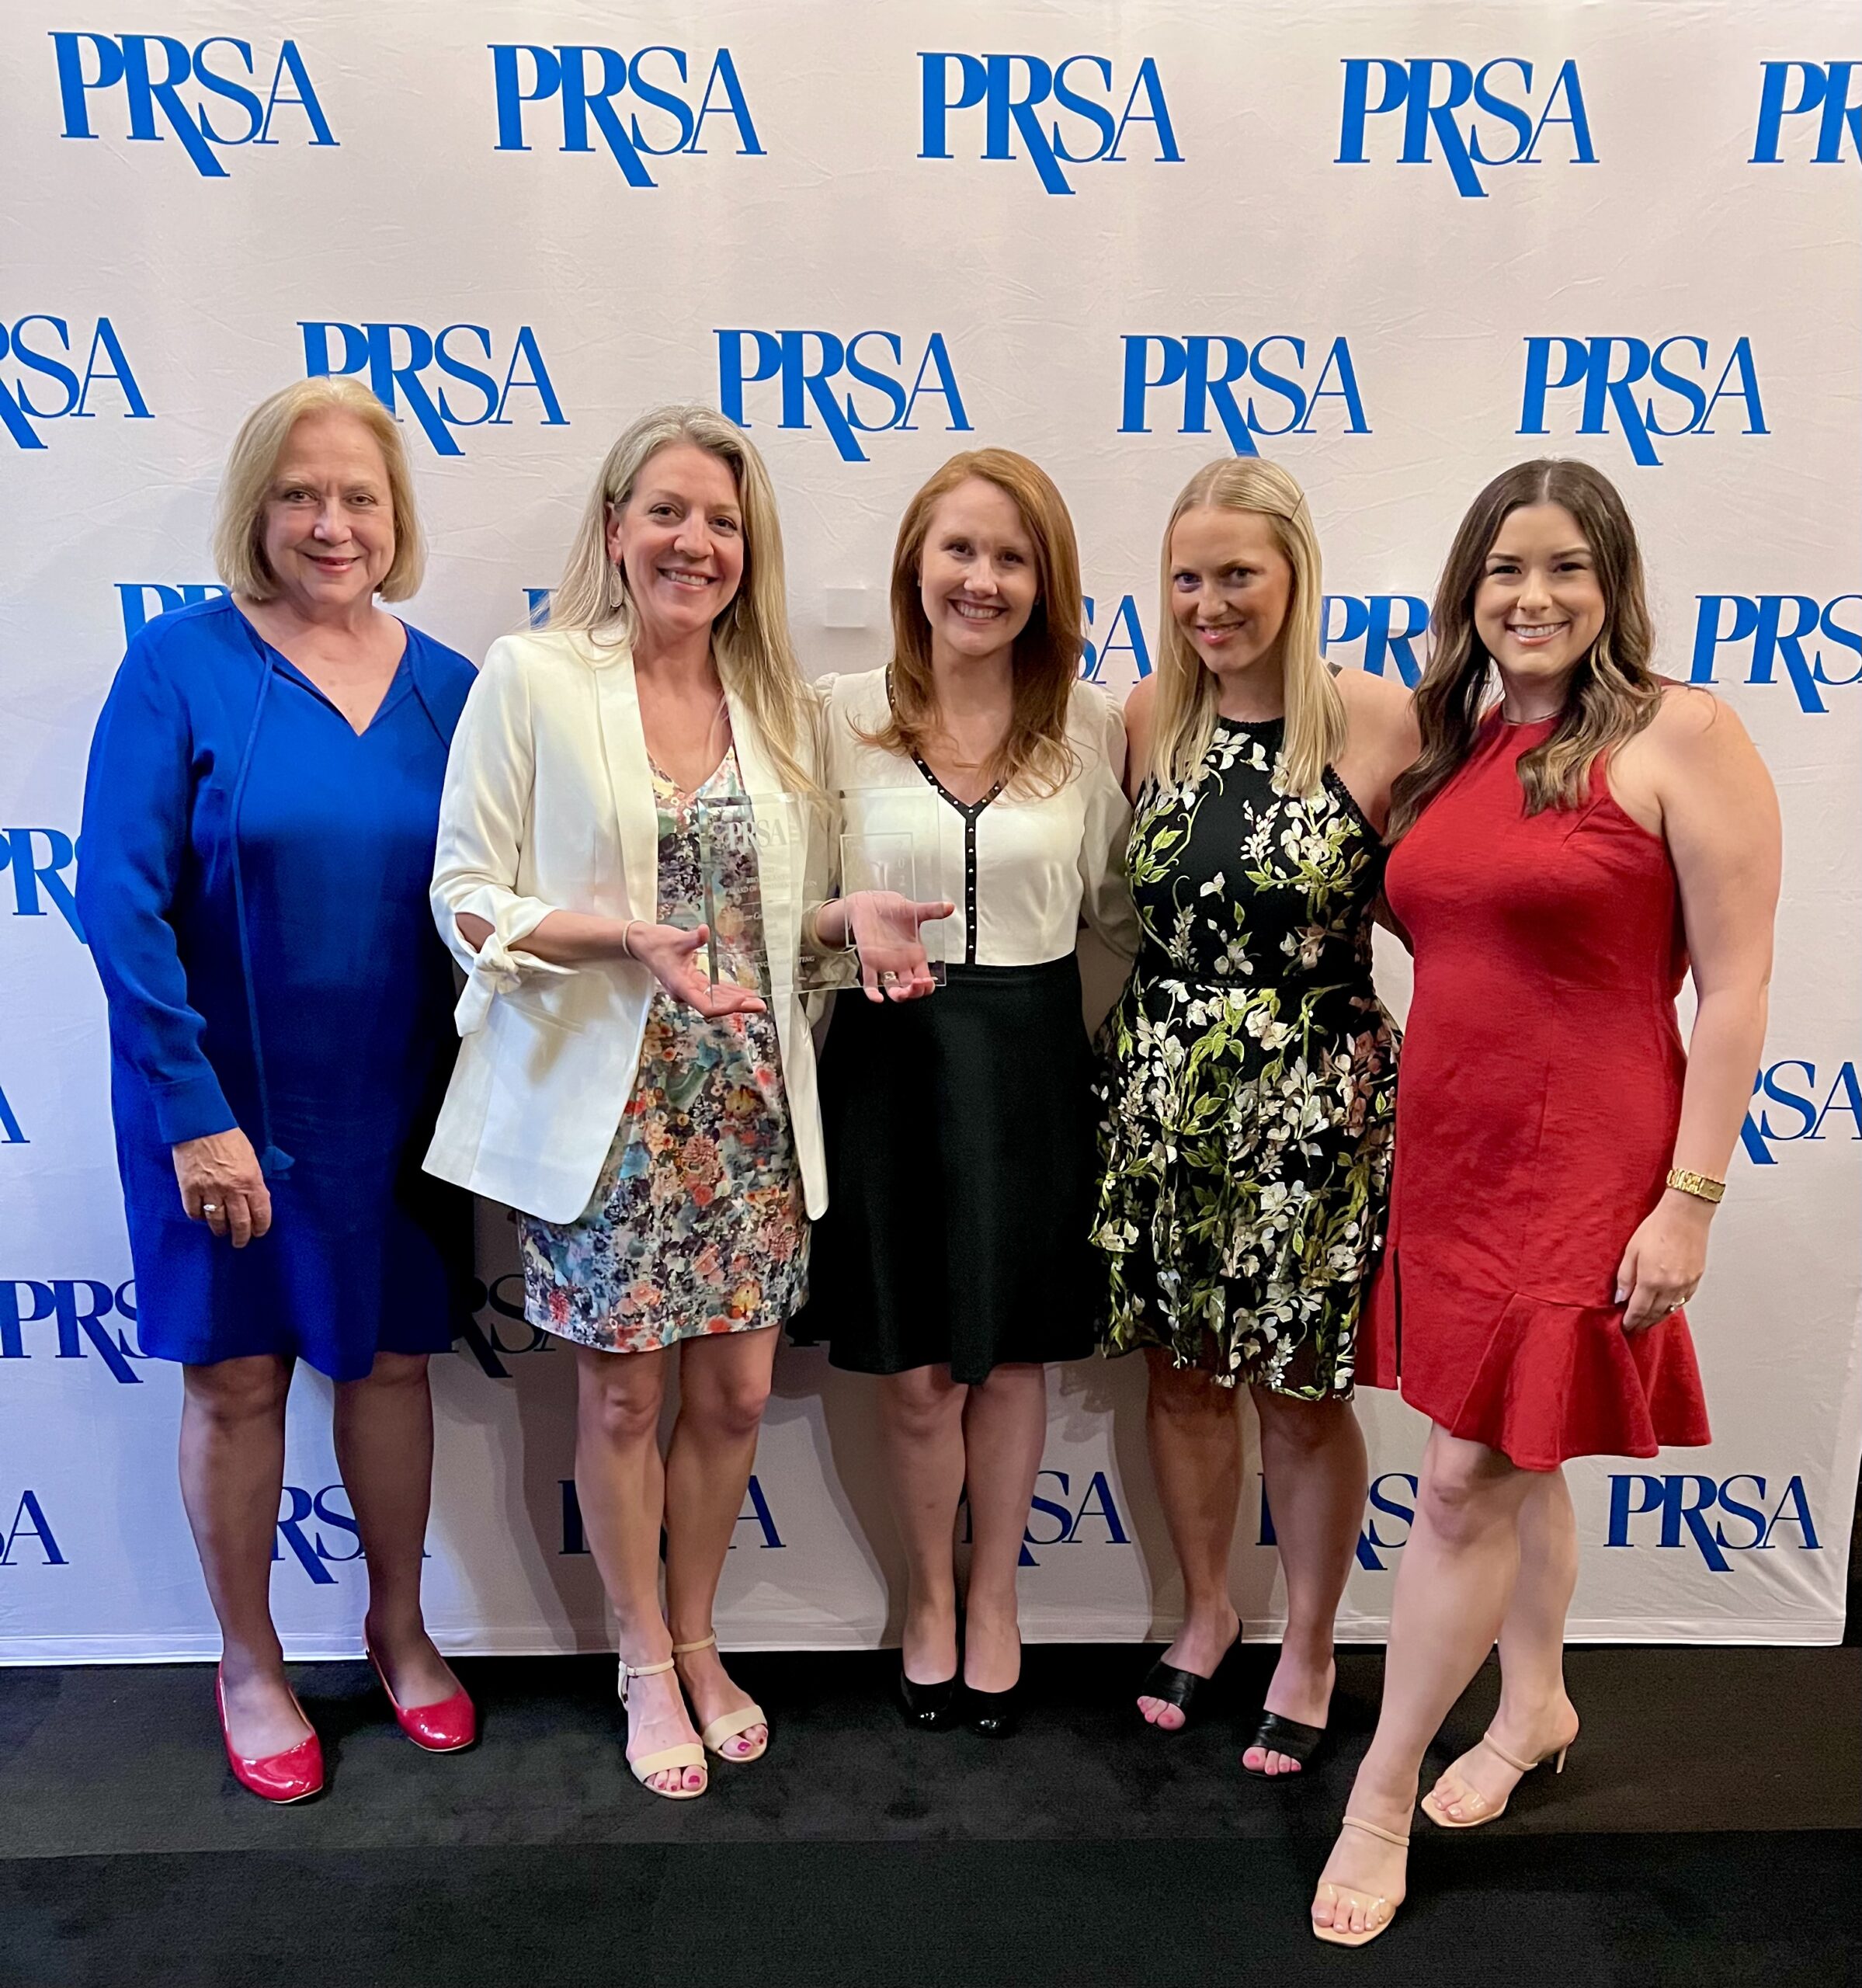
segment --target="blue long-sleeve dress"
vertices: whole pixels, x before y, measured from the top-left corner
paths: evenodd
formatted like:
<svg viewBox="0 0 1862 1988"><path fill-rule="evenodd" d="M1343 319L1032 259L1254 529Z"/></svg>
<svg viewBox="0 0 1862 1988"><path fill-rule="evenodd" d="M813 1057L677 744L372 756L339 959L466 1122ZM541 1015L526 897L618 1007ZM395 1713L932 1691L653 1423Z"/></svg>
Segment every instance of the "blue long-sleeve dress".
<svg viewBox="0 0 1862 1988"><path fill-rule="evenodd" d="M161 616L132 640L99 718L89 762L77 887L79 914L109 999L113 1114L144 1354L197 1364L259 1353L299 1356L339 1382L365 1376L377 1353L443 1351L452 1338L471 1266L469 1201L419 1167L455 1051L452 964L432 926L427 895L447 748L474 673L464 658L409 627L396 677L362 733L224 598ZM260 1155L274 1207L271 1232L238 1251L182 1211L170 1146L238 1126Z"/></svg>

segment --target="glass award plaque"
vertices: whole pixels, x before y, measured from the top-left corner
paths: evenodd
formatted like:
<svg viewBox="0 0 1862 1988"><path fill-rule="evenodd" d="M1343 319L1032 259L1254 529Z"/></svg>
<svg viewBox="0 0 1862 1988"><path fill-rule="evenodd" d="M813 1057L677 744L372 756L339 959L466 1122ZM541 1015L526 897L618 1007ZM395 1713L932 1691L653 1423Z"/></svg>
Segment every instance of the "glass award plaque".
<svg viewBox="0 0 1862 1988"><path fill-rule="evenodd" d="M849 943L857 956L859 984L881 992L899 986L941 987L946 980L940 919L919 923L916 911L936 877L936 846L924 850L921 837L908 828L863 828L842 832L839 845L842 895Z"/></svg>
<svg viewBox="0 0 1862 1988"><path fill-rule="evenodd" d="M755 945L746 928L745 896L781 878L784 888L809 897L808 857L810 812L807 804L788 793L764 794L754 802L747 794L697 800L693 806L700 876L700 912L707 934L704 951L707 977L713 985L738 985L769 999L773 983L803 993L833 990L854 983L853 955L842 948L815 948L804 936L785 953L781 936L763 930L762 948ZM815 810L816 836L824 841L827 832L818 803ZM827 884L825 860L813 888L818 893Z"/></svg>
<svg viewBox="0 0 1862 1988"><path fill-rule="evenodd" d="M707 977L712 985L737 985L766 998L769 992L756 946L745 942L743 895L746 888L753 897L764 870L764 850L773 844L787 850L793 825L783 809L765 805L759 811L746 794L715 798L701 797L692 803L692 816L697 836L700 894L700 913L707 935L704 947Z"/></svg>

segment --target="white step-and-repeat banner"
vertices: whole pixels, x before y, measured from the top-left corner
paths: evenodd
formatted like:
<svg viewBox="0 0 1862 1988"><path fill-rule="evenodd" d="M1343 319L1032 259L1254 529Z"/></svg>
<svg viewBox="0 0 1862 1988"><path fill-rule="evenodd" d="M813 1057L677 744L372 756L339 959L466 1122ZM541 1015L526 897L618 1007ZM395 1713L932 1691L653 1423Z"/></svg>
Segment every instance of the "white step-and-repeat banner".
<svg viewBox="0 0 1862 1988"><path fill-rule="evenodd" d="M1464 504L1501 467L1545 452L1583 456L1617 478L1645 537L1666 669L1728 698L1760 742L1782 793L1788 850L1770 1037L1694 1319L1718 1438L1709 1450L1572 1467L1585 1551L1575 1637L1817 1643L1838 1639L1862 1417L1857 1355L1859 713L1862 713L1862 32L1849 4L1384 5L663 1L455 0L446 6L152 0L127 9L12 0L0 24L0 142L8 214L0 299L0 1662L205 1656L217 1646L174 1481L178 1370L141 1357L107 1107L104 1006L72 904L82 770L91 727L128 634L212 586L208 520L224 450L248 406L306 371L366 378L405 424L435 554L415 620L474 657L552 583L598 461L633 415L669 398L708 400L744 423L768 457L783 502L795 635L811 671L868 668L884 659L890 542L908 495L954 449L996 442L1040 460L1068 497L1082 536L1095 679L1120 696L1155 655L1158 534L1176 489L1215 454L1271 454L1305 481L1325 551L1329 652L1347 666L1414 680L1435 574ZM523 1323L508 1217L485 1211L475 1328L434 1370L441 1437L427 1589L436 1633L453 1650L520 1652L603 1646L603 1604L571 1493L573 1356ZM868 1645L895 1632L894 1563L865 1383L786 1349L721 1604L728 1644ZM1027 1536L1024 1617L1032 1639L1138 1638L1169 1629L1179 1599L1145 1458L1139 1366L1089 1362L1052 1373L1049 1441ZM363 1572L328 1437L328 1387L304 1373L294 1394L273 1592L294 1655L356 1652ZM1378 1637L1412 1513L1419 1420L1384 1395L1361 1400L1374 1475L1342 1632ZM1251 1635L1272 1636L1279 1613L1270 1521L1251 1468L1233 1571ZM1383 958L1384 992L1402 1010L1404 964Z"/></svg>

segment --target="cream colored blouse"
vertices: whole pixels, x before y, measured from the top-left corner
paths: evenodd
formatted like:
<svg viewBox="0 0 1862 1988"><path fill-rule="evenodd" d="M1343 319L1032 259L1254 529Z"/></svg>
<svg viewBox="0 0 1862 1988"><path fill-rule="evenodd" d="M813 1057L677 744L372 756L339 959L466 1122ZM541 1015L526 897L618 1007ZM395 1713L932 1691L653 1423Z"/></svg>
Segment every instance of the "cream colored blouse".
<svg viewBox="0 0 1862 1988"><path fill-rule="evenodd" d="M1121 787L1126 744L1122 716L1101 691L1082 682L1072 687L1066 731L1080 770L1051 796L1002 791L969 806L949 794L921 762L873 746L857 735L881 730L889 711L884 670L818 680L824 709L823 780L838 805L839 832L850 837L910 832L922 854L915 885L920 899L947 898L957 909L941 930L933 926L947 962L998 967L1039 964L1073 953L1082 922L1124 960L1135 958L1141 935L1124 871L1131 811Z"/></svg>

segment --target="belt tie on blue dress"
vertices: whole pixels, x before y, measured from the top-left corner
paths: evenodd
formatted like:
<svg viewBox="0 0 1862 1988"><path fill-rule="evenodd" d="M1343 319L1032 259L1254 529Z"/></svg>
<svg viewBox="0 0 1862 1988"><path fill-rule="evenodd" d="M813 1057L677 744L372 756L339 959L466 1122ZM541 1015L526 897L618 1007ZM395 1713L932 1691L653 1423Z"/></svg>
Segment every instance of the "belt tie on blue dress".
<svg viewBox="0 0 1862 1988"><path fill-rule="evenodd" d="M269 1097L248 937L240 848L239 825L242 802L268 694L274 673L270 658L261 652L263 670L252 724L234 788L229 829L236 919L253 1057L260 1121L261 1149L258 1156L262 1173L268 1180L290 1172L294 1160L273 1142Z"/></svg>

